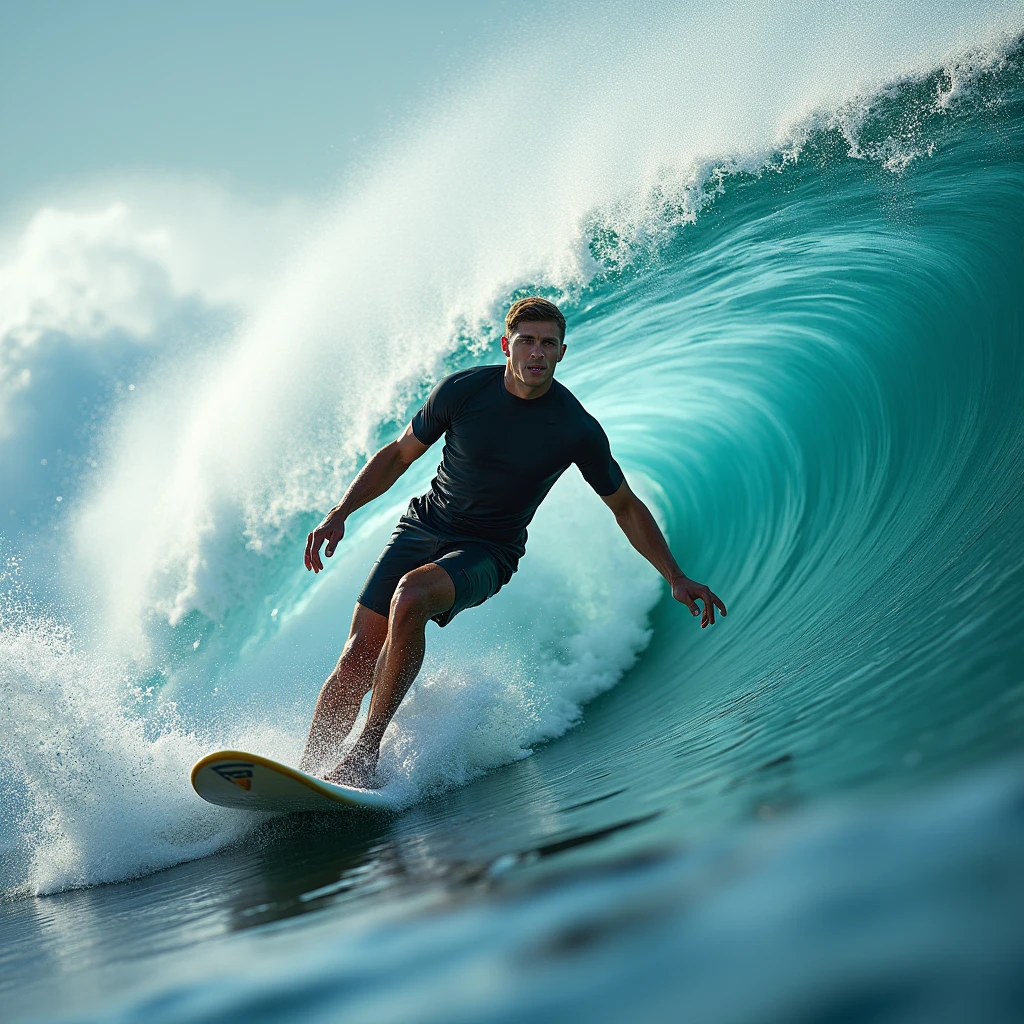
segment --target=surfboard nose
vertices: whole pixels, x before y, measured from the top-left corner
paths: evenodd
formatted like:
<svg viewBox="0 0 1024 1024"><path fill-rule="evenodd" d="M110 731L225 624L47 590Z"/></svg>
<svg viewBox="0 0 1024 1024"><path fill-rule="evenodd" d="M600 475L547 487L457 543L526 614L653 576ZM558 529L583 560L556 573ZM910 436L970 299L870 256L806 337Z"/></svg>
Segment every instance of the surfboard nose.
<svg viewBox="0 0 1024 1024"><path fill-rule="evenodd" d="M282 813L311 810L340 810L346 807L372 809L389 809L393 807L381 792L341 786L323 781L287 765L259 755L233 750L222 750L206 755L193 766L190 777L193 788L200 797L208 802L227 808Z"/></svg>

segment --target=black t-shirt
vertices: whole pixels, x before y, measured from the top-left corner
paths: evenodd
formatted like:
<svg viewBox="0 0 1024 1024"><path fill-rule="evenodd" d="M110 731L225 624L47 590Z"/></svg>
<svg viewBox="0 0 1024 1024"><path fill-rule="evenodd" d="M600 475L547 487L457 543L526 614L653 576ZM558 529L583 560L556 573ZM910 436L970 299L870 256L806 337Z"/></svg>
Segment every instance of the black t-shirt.
<svg viewBox="0 0 1024 1024"><path fill-rule="evenodd" d="M442 458L428 494L413 502L413 510L423 521L449 534L474 537L519 546L525 543L526 529L537 508L560 475L574 462L596 493L605 497L617 491L624 479L601 426L557 380L541 398L525 400L510 394L504 384L505 365L472 368L453 374L439 382L412 421L413 434L424 444L430 445L446 434Z"/></svg>

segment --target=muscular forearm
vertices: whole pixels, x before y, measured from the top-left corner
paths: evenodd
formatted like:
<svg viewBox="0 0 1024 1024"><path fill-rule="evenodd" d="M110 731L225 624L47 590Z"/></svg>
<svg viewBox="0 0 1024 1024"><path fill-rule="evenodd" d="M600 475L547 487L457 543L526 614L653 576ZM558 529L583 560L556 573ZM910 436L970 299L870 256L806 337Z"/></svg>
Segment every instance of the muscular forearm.
<svg viewBox="0 0 1024 1024"><path fill-rule="evenodd" d="M636 550L647 559L670 584L685 576L672 554L661 530L647 506L638 498L634 496L627 509L616 515L616 521Z"/></svg>
<svg viewBox="0 0 1024 1024"><path fill-rule="evenodd" d="M618 524L636 550L647 559L670 584L673 598L688 607L694 616L701 615L701 627L714 624L716 605L723 615L727 614L724 603L706 586L688 578L677 564L657 523L647 507L630 489L624 481L617 491L603 499L615 516ZM703 613L696 601L704 602Z"/></svg>
<svg viewBox="0 0 1024 1024"><path fill-rule="evenodd" d="M402 459L397 442L393 442L376 452L360 471L347 490L344 496L330 513L345 519L356 510L387 491L408 468L408 463Z"/></svg>
<svg viewBox="0 0 1024 1024"><path fill-rule="evenodd" d="M320 546L326 542L324 556L330 558L344 536L346 519L353 512L388 490L415 459L428 447L419 443L409 427L403 437L379 450L359 472L342 499L307 537L304 559L307 570L322 572L323 564L320 558Z"/></svg>

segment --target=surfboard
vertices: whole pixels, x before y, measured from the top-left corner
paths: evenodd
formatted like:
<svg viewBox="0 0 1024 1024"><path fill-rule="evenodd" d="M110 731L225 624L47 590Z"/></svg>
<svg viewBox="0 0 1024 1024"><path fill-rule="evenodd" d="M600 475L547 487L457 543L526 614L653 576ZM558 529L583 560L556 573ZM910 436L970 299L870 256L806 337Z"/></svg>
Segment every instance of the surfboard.
<svg viewBox="0 0 1024 1024"><path fill-rule="evenodd" d="M330 783L272 759L243 751L219 750L202 757L191 769L191 783L197 794L206 801L220 806L247 810L281 812L308 811L339 811L346 807L363 808L387 808L391 806L380 792Z"/></svg>

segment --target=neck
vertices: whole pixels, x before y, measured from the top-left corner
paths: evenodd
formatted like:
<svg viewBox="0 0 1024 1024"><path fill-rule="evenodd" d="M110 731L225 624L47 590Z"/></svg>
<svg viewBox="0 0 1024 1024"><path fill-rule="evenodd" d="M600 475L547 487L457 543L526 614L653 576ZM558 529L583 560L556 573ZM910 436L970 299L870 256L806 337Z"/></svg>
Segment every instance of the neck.
<svg viewBox="0 0 1024 1024"><path fill-rule="evenodd" d="M549 377L542 385L530 386L519 379L513 374L511 366L507 362L503 380L505 389L516 397L527 400L538 399L549 391L553 382L553 377Z"/></svg>

